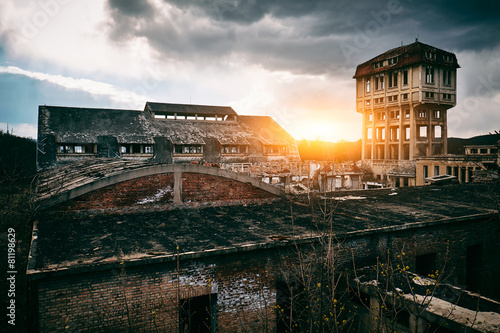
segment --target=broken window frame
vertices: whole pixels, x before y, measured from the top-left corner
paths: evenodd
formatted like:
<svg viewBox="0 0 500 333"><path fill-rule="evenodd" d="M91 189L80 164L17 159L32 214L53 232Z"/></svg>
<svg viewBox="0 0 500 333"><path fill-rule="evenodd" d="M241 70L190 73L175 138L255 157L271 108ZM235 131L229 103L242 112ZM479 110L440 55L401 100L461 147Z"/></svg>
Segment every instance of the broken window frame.
<svg viewBox="0 0 500 333"><path fill-rule="evenodd" d="M217 330L217 322L216 318L217 308L217 293L210 294L187 298L179 300L179 332L193 332L215 333ZM198 311L201 303L202 312Z"/></svg>
<svg viewBox="0 0 500 333"><path fill-rule="evenodd" d="M425 83L428 84L433 84L435 83L434 78L435 75L434 74L435 70L433 66L426 66L425 69Z"/></svg>
<svg viewBox="0 0 500 333"><path fill-rule="evenodd" d="M228 155L248 154L248 146L246 145L222 145L221 148L221 154Z"/></svg>
<svg viewBox="0 0 500 333"><path fill-rule="evenodd" d="M203 154L203 145L199 144L200 145L192 144L194 145L182 144L174 144L173 154L181 156L182 155L191 155L202 156Z"/></svg>

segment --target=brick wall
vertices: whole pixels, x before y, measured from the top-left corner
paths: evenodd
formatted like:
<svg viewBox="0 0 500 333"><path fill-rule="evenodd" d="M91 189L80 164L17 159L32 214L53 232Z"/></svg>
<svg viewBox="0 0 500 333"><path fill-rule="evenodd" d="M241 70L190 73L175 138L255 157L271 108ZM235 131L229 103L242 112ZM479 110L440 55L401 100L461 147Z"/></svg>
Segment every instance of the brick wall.
<svg viewBox="0 0 500 333"><path fill-rule="evenodd" d="M273 194L257 188L250 184L238 182L230 179L208 175L191 173L183 173L182 178L182 198L184 202L192 201L196 202L215 201L235 201L251 199L266 199L275 197Z"/></svg>
<svg viewBox="0 0 500 333"><path fill-rule="evenodd" d="M133 331L174 331L178 329L179 308L177 295L193 296L217 293L217 326L219 332L237 332L244 328L249 331L273 331L276 321L273 308L276 300L275 279L296 259L297 249L293 247L205 257L191 260L180 261L178 272L175 262L128 267L126 262L113 270L61 277L44 278L38 282L38 305L40 332L50 332L62 329L67 326L69 331L124 331L130 326ZM420 228L413 228L389 231L377 231L355 234L340 240L339 247L335 249L336 263L351 269L353 256L357 267L384 261L388 253L395 264L409 266L411 272L415 270L416 256L436 252L436 267L447 274L451 283L464 286L466 279L466 252L468 246L479 245L484 250L479 269L481 277L480 288L482 295L500 299L500 289L498 284L492 282L500 279L500 249L497 245L499 230L498 219L471 219L460 222L435 224L431 223Z"/></svg>
<svg viewBox="0 0 500 333"><path fill-rule="evenodd" d="M122 212L127 209L134 211L142 209L167 208L173 205L174 175L170 173L147 176L126 181L94 191L58 205L52 209L61 211L68 210L75 210L79 211L98 210ZM237 204L272 199L277 196L247 183L243 183L222 177L191 173L182 173L182 199L185 204L202 203Z"/></svg>

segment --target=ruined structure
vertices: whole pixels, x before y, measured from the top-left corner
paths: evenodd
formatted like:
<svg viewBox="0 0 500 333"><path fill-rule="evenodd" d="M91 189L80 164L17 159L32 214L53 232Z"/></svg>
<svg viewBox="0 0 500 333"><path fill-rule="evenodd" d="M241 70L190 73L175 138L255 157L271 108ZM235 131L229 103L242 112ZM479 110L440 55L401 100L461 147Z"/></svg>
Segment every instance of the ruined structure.
<svg viewBox="0 0 500 333"><path fill-rule="evenodd" d="M142 162L106 160L99 164L79 164L77 177L67 177L69 166L42 174L42 180L68 184L56 194L58 201L44 199L36 222L28 270L33 331L50 332L63 327L70 331L130 331L208 332L267 331L290 332L320 315L323 328L329 331L335 328L363 332L384 325L398 331L420 332L429 327L455 333L472 326L482 332L495 332L490 325L500 321L500 304L492 299L500 299L499 279L498 210L491 195L499 196L498 187L480 184L441 187L430 190L426 187L403 188L398 191L335 192L334 196L317 199L300 196L286 199L281 192L271 193L266 188L248 184L246 179L229 179L227 174L213 173L202 169L221 169L191 165L174 165L176 169L155 170L156 165L146 165ZM374 277L360 268L371 266L384 270L390 265L398 275L384 275L404 282L395 289L372 290ZM321 302L317 295L328 295L332 281L324 278L329 271L351 275L349 294L339 284L335 296L335 303ZM309 280L298 279L305 263L324 262L321 258L327 253L335 257L335 264L321 274L308 274ZM405 272L414 272L431 282L419 290L405 280ZM79 193L74 179L84 179L86 193L74 197L65 193ZM433 304L448 304L448 308L456 309L455 315L427 304L425 299ZM180 192L181 202L174 205L172 190ZM482 319L467 322L462 314L471 315ZM293 296L301 284L306 292ZM481 298L472 292L479 291L491 299ZM176 176L183 186L174 186ZM311 300L309 308L304 305L304 299ZM379 270L380 285L385 285ZM398 299L391 297L394 292L399 293ZM388 311L390 304L398 311ZM348 273L355 267L358 274ZM444 285L434 291L435 284ZM136 177L125 177L134 172ZM443 287L447 283L456 287Z"/></svg>
<svg viewBox="0 0 500 333"><path fill-rule="evenodd" d="M258 116L240 116L230 107L157 103L147 102L143 111L45 106L39 106L38 149L37 163L42 169L72 161L100 157L140 160L158 163L188 163L192 161L223 164L240 163L257 163L277 160L299 162L299 157L295 140L270 117Z"/></svg>
<svg viewBox="0 0 500 333"><path fill-rule="evenodd" d="M494 181L499 180L500 153L499 155L500 142L498 139L499 135L481 136L483 144L473 144L464 146L464 154L450 154L442 156L424 157L417 159L416 166L416 180L419 185L430 183L453 181L461 183L475 182Z"/></svg>
<svg viewBox="0 0 500 333"><path fill-rule="evenodd" d="M373 327L394 331L424 332L428 328L459 332L465 329L495 332L490 323L500 322L500 285L491 282L500 279L499 216L499 188L494 184L451 185L433 188L416 187L393 190L340 192L315 196L310 194L287 196L283 187L271 185L279 178L312 173L299 163L294 141L269 117L238 116L231 108L147 103L144 111L40 107L38 163L45 168L39 173L36 204L38 208L33 234L28 267L31 331L151 332L288 332L309 330L370 332ZM337 187L359 187L359 170L349 165L331 165L314 171L323 190ZM430 281L426 289L415 285L415 276ZM435 305L444 303L457 315L437 310ZM467 321L460 313L473 314L482 320ZM382 277L400 282L405 285L385 284Z"/></svg>
<svg viewBox="0 0 500 333"><path fill-rule="evenodd" d="M387 180L388 175L396 182L407 185L416 185L414 173L398 172L399 168L414 165L413 161L420 157L443 155L447 153L447 110L456 105L456 71L459 67L456 56L451 53L417 41L415 43L392 49L358 66L354 77L356 81L356 111L363 114L362 151L363 162L370 164L375 174L381 179Z"/></svg>

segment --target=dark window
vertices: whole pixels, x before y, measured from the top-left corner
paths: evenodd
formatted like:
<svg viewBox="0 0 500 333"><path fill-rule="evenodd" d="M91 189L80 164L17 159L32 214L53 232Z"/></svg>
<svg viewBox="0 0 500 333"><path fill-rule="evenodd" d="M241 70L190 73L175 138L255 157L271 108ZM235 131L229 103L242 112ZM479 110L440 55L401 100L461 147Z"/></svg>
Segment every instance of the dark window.
<svg viewBox="0 0 500 333"><path fill-rule="evenodd" d="M429 166L425 165L423 167L423 177L424 179L428 177L428 167Z"/></svg>
<svg viewBox="0 0 500 333"><path fill-rule="evenodd" d="M434 82L434 68L431 66L426 66L425 70L426 72L426 78L425 82L431 84L435 83Z"/></svg>
<svg viewBox="0 0 500 333"><path fill-rule="evenodd" d="M480 154L487 154L488 153L488 149L481 148L480 150Z"/></svg>
<svg viewBox="0 0 500 333"><path fill-rule="evenodd" d="M436 269L436 253L431 253L429 254L428 254L416 256L416 273L422 276L428 276L435 273Z"/></svg>
<svg viewBox="0 0 500 333"><path fill-rule="evenodd" d="M434 176L438 176L440 171L439 168L439 166L434 166Z"/></svg>
<svg viewBox="0 0 500 333"><path fill-rule="evenodd" d="M199 333L208 333L215 332L215 313L217 298L217 294L212 294L189 298L180 300L179 315L180 332Z"/></svg>
<svg viewBox="0 0 500 333"><path fill-rule="evenodd" d="M466 250L466 279L467 289L471 291L478 292L480 287L480 281L482 270L482 256L483 258L482 244L477 244L479 245L468 246Z"/></svg>
<svg viewBox="0 0 500 333"><path fill-rule="evenodd" d="M408 85L408 71L409 70L405 69L403 71L403 85Z"/></svg>

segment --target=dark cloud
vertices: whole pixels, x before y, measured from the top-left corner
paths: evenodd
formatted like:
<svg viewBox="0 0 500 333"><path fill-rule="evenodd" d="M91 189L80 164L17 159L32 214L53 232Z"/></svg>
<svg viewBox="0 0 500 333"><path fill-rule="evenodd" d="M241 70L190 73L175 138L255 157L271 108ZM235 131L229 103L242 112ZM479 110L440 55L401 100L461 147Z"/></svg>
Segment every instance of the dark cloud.
<svg viewBox="0 0 500 333"><path fill-rule="evenodd" d="M153 13L153 9L147 0L109 0L109 6L114 10L118 11L122 14L129 16L133 16L150 15Z"/></svg>
<svg viewBox="0 0 500 333"><path fill-rule="evenodd" d="M333 73L350 68L353 73L356 64L363 62L388 49L413 42L415 37L420 36L420 41L452 51L491 49L500 44L500 1L433 1L389 0L385 2L366 0L360 1L336 0L163 0L178 11L166 18L146 1L131 1L108 0L112 21L111 38L115 40L127 40L137 37L145 37L164 59L178 59L204 65L230 57L237 57L272 70L286 70L298 73Z"/></svg>

